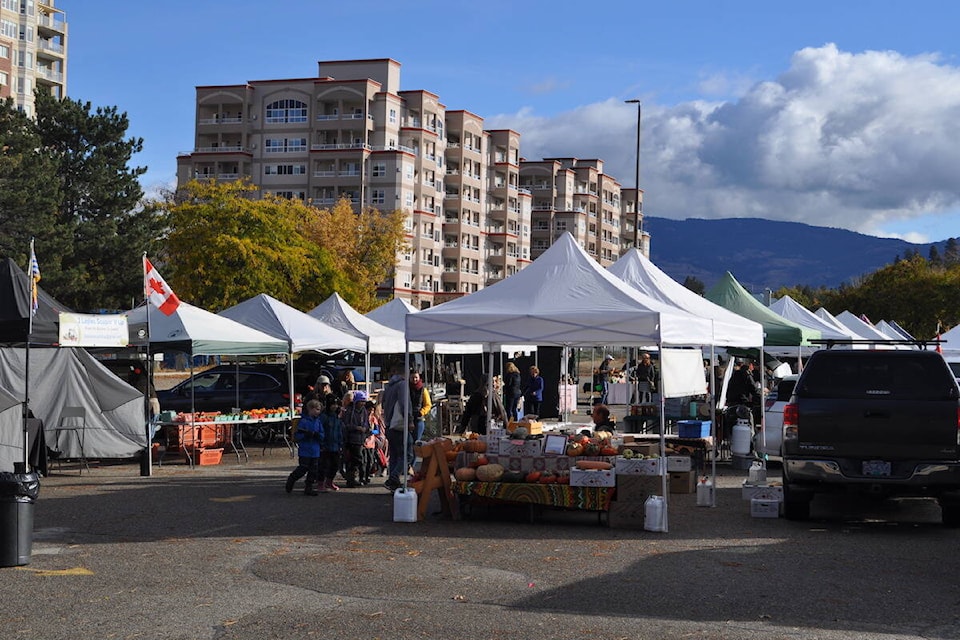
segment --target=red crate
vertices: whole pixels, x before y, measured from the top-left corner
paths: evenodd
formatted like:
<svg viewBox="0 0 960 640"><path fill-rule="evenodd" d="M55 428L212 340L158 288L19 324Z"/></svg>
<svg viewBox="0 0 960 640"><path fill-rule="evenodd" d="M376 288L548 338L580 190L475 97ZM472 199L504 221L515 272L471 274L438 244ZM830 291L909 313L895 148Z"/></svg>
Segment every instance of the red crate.
<svg viewBox="0 0 960 640"><path fill-rule="evenodd" d="M199 458L198 463L200 466L215 465L220 464L223 452L223 448L204 448L199 450Z"/></svg>

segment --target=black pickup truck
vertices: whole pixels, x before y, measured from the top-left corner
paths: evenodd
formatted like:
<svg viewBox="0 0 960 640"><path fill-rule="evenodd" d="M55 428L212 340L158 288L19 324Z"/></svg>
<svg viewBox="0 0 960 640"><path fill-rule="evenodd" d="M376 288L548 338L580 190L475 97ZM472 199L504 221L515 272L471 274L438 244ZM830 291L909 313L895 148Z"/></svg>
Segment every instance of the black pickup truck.
<svg viewBox="0 0 960 640"><path fill-rule="evenodd" d="M855 490L878 497L923 496L938 498L945 526L960 526L960 388L940 353L918 349L891 350L834 348L817 351L807 361L784 413L783 446L784 515L789 519L808 519L812 497L818 492Z"/></svg>

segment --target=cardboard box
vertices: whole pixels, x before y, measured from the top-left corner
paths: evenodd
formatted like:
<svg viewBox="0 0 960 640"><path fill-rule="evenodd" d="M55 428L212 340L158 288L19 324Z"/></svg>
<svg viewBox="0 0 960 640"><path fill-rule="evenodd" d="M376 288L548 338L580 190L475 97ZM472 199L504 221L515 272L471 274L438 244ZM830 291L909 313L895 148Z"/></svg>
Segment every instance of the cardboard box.
<svg viewBox="0 0 960 640"><path fill-rule="evenodd" d="M752 484L745 480L742 485L742 498L745 500L751 500L756 497L781 501L783 500L783 489L782 484L769 483L757 484Z"/></svg>
<svg viewBox="0 0 960 640"><path fill-rule="evenodd" d="M608 513L608 524L610 528L635 529L644 529L645 506L643 502L615 502L610 503L610 509Z"/></svg>
<svg viewBox="0 0 960 640"><path fill-rule="evenodd" d="M543 423L539 421L530 421L526 420L514 421L510 420L507 425L506 430L511 433L518 427L525 427L527 430L529 435L539 435L543 433Z"/></svg>
<svg viewBox="0 0 960 640"><path fill-rule="evenodd" d="M751 516L757 518L778 518L781 502L778 500L767 499L758 497L755 497L750 500L751 510Z"/></svg>
<svg viewBox="0 0 960 640"><path fill-rule="evenodd" d="M659 447L659 443L647 442L625 442L623 446L624 450L630 449L637 455L647 456L659 454L660 450Z"/></svg>
<svg viewBox="0 0 960 640"><path fill-rule="evenodd" d="M690 456L678 455L674 455L666 457L666 467L668 472L684 472L692 470L692 460Z"/></svg>
<svg viewBox="0 0 960 640"><path fill-rule="evenodd" d="M543 456L543 441L542 437L537 439L525 440L522 449L522 455L529 456Z"/></svg>
<svg viewBox="0 0 960 640"><path fill-rule="evenodd" d="M500 440L499 447L499 452L501 455L514 456L522 456L524 453L525 440L513 440L505 438Z"/></svg>
<svg viewBox="0 0 960 640"><path fill-rule="evenodd" d="M662 480L660 476L629 475L617 475L616 477L616 487L615 502L639 503L642 505L647 498L651 495L662 495Z"/></svg>
<svg viewBox="0 0 960 640"><path fill-rule="evenodd" d="M696 488L696 475L691 471L675 472L669 473L669 479L668 481L670 493L686 494L693 493Z"/></svg>
<svg viewBox="0 0 960 640"><path fill-rule="evenodd" d="M634 475L659 476L663 470L662 458L631 458L617 457L614 466L617 474Z"/></svg>
<svg viewBox="0 0 960 640"><path fill-rule="evenodd" d="M585 470L573 468L570 471L570 486L593 487L614 487L616 482L616 477L613 470Z"/></svg>
<svg viewBox="0 0 960 640"><path fill-rule="evenodd" d="M687 438L705 438L710 436L711 428L711 421L686 420L680 420L678 423L678 433L680 437Z"/></svg>

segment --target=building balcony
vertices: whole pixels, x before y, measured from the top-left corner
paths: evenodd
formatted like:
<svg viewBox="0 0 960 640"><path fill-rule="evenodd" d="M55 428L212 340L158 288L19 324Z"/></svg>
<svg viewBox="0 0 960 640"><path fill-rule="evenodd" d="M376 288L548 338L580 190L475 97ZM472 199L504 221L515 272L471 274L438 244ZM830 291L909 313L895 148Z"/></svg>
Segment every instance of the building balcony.
<svg viewBox="0 0 960 640"><path fill-rule="evenodd" d="M213 118L202 118L198 120L198 125L207 125L230 124L243 124L243 118L239 117L215 117Z"/></svg>
<svg viewBox="0 0 960 640"><path fill-rule="evenodd" d="M310 150L313 151L349 150L372 150L371 146L362 142L354 142L350 143L310 144Z"/></svg>
<svg viewBox="0 0 960 640"><path fill-rule="evenodd" d="M52 31L59 34L66 34L67 24L61 19L59 20L52 16L40 14L37 18L37 24L41 31Z"/></svg>
<svg viewBox="0 0 960 640"><path fill-rule="evenodd" d="M242 146L234 146L220 145L222 146L200 147L196 147L192 153L248 153L250 150Z"/></svg>
<svg viewBox="0 0 960 640"><path fill-rule="evenodd" d="M56 83L62 84L63 80L63 73L42 66L38 66L35 71L38 79L44 79Z"/></svg>
<svg viewBox="0 0 960 640"><path fill-rule="evenodd" d="M59 43L43 39L38 40L38 53L52 54L55 57L63 57L65 54L65 49L63 45Z"/></svg>

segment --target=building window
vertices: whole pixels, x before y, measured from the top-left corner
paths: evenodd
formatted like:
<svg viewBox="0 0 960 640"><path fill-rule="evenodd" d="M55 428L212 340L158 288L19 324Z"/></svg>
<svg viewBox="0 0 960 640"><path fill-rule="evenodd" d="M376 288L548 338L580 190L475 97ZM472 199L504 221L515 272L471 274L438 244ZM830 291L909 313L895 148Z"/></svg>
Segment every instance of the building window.
<svg viewBox="0 0 960 640"><path fill-rule="evenodd" d="M8 20L0 20L0 34L12 40L17 40L19 31L17 24Z"/></svg>
<svg viewBox="0 0 960 640"><path fill-rule="evenodd" d="M306 138L288 139L287 138L279 139L267 138L265 141L265 153L298 152L306 151L307 146L307 142Z"/></svg>
<svg viewBox="0 0 960 640"><path fill-rule="evenodd" d="M389 122L395 124L397 121L397 110L395 109L390 109L389 112Z"/></svg>
<svg viewBox="0 0 960 640"><path fill-rule="evenodd" d="M381 205L385 203L385 193L384 189L372 189L371 194L371 203L374 204L381 204Z"/></svg>
<svg viewBox="0 0 960 640"><path fill-rule="evenodd" d="M266 105L266 123L299 123L307 121L307 104L300 101L292 99L282 99Z"/></svg>
<svg viewBox="0 0 960 640"><path fill-rule="evenodd" d="M0 86L7 86L9 82L9 78L7 73L3 72L0 72Z"/></svg>
<svg viewBox="0 0 960 640"><path fill-rule="evenodd" d="M372 173L372 177L384 177L386 174L386 162L377 162L373 164Z"/></svg>
<svg viewBox="0 0 960 640"><path fill-rule="evenodd" d="M8 46L0 44L0 57L5 58L9 58L10 56L10 49Z"/></svg>
<svg viewBox="0 0 960 640"><path fill-rule="evenodd" d="M405 206L412 207L414 203L414 196L413 192L409 191L405 191L404 196L405 194Z"/></svg>
<svg viewBox="0 0 960 640"><path fill-rule="evenodd" d="M306 175L306 165L264 165L264 175Z"/></svg>
<svg viewBox="0 0 960 640"><path fill-rule="evenodd" d="M565 220L559 220L555 221L555 229L558 231L566 231L567 229L567 224Z"/></svg>
<svg viewBox="0 0 960 640"><path fill-rule="evenodd" d="M303 201L305 198L305 192L301 191L293 192L295 191L277 191L274 195L280 198L291 199L297 199Z"/></svg>

